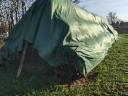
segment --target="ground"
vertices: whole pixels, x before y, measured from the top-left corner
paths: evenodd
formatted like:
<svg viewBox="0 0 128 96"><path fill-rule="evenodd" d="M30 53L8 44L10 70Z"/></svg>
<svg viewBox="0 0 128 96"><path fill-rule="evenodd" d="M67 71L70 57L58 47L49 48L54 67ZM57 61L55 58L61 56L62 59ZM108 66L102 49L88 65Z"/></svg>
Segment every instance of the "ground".
<svg viewBox="0 0 128 96"><path fill-rule="evenodd" d="M22 69L24 70L23 71L20 77L20 78L17 79L15 78L17 69L16 71L15 63L12 67L13 63L9 64L5 64L5 66L0 66L0 96L128 96L128 35L126 34L122 34L124 35L120 35L119 39L113 46L109 51L108 54L102 62L97 66L95 70L92 71L95 73L97 73L97 75L91 76L87 79L89 79L89 83L82 86L78 86L70 88L71 87L64 87L59 84L53 76L43 76L44 73L40 72L40 70L44 70L46 69L41 69L38 71L32 72L34 71Z"/></svg>

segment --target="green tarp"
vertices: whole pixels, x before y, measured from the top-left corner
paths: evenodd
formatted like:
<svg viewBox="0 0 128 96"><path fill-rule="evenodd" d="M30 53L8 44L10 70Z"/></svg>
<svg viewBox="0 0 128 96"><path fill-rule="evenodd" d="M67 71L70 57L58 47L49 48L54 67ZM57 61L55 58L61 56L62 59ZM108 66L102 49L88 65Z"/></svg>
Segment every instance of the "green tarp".
<svg viewBox="0 0 128 96"><path fill-rule="evenodd" d="M40 57L46 61L49 65L53 66L57 66L62 64L66 64L70 55L72 56L72 60L74 60L77 70L84 75L85 75L89 72L102 61L107 54L108 49L110 48L113 42L117 39L118 35L116 31L108 24L107 20L102 19L102 18L82 9L76 5L74 4L69 0L37 0L18 23L15 26L11 32L9 37L6 41L5 45L1 48L0 55L0 59L6 58L11 55L18 52L23 50L24 42L25 41L29 42L32 46L33 48L37 49L38 52Z"/></svg>

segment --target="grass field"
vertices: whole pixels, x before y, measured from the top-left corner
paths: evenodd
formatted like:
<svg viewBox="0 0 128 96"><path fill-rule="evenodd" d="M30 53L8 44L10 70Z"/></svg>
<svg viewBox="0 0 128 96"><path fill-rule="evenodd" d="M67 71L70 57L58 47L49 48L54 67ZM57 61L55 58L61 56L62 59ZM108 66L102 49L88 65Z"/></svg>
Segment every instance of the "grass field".
<svg viewBox="0 0 128 96"><path fill-rule="evenodd" d="M61 86L58 85L57 82L52 79L48 78L46 81L46 78L41 78L41 73L35 73L24 71L19 79L15 79L16 72L16 68L10 65L8 66L0 67L0 96L128 96L128 35L124 34L122 36L121 34L119 39L113 46L109 51L108 54L104 60L94 71L98 73L99 74L88 83L90 84L84 86L72 88L65 88Z"/></svg>

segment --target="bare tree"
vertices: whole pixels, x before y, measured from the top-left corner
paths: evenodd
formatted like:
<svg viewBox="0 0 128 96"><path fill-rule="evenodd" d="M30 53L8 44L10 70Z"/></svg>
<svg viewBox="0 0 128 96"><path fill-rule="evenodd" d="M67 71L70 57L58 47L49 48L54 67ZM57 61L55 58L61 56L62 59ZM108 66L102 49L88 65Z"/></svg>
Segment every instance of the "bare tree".
<svg viewBox="0 0 128 96"><path fill-rule="evenodd" d="M33 0L1 0L0 3L0 27L2 23L3 24L4 24L5 27L9 27L5 29L8 29L9 32L17 22L22 18L23 14L25 14L26 10L28 5L26 5L26 2L31 1Z"/></svg>
<svg viewBox="0 0 128 96"><path fill-rule="evenodd" d="M109 12L108 15L108 19L109 23L113 25L113 26L118 22L118 18L116 12Z"/></svg>
<svg viewBox="0 0 128 96"><path fill-rule="evenodd" d="M72 0L73 2L77 4L80 3L80 0Z"/></svg>

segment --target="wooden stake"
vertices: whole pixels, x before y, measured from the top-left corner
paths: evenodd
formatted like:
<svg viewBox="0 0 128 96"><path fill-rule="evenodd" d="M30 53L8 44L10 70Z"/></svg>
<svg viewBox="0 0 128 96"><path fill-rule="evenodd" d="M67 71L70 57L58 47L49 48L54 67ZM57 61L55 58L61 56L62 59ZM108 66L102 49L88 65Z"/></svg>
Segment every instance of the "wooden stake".
<svg viewBox="0 0 128 96"><path fill-rule="evenodd" d="M19 65L19 66L16 77L17 79L20 75L23 67L23 65L25 58L26 52L28 47L28 43L26 41L24 47L23 51Z"/></svg>

